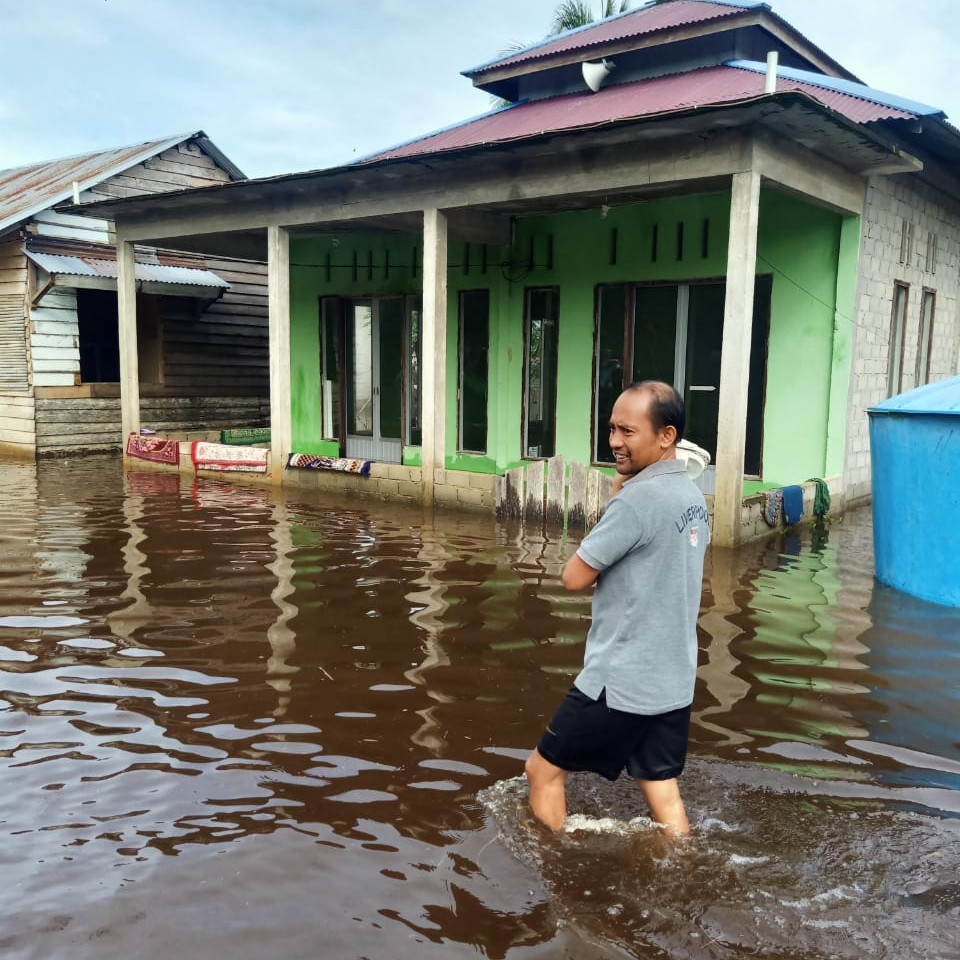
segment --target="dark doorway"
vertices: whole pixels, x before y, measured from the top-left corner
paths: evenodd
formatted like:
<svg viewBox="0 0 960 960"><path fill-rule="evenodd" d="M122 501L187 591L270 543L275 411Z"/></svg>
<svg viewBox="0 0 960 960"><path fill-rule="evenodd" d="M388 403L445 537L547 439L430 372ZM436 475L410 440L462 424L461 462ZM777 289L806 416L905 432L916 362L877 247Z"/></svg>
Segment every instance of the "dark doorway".
<svg viewBox="0 0 960 960"><path fill-rule="evenodd" d="M115 383L120 381L117 294L111 291L77 289L77 303L81 383L99 382Z"/></svg>

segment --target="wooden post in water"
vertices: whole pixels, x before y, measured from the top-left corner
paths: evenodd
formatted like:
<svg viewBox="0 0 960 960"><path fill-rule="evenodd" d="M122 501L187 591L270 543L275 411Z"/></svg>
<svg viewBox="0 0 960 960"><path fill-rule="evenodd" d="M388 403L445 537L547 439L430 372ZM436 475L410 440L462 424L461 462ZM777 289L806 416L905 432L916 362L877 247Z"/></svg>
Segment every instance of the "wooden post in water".
<svg viewBox="0 0 960 960"><path fill-rule="evenodd" d="M526 494L523 514L525 522L538 524L542 523L544 511L544 503L545 461L537 460L526 465Z"/></svg>
<svg viewBox="0 0 960 960"><path fill-rule="evenodd" d="M502 515L509 518L519 518L521 514L521 507L523 492L523 467L518 467L505 472L505 492Z"/></svg>
<svg viewBox="0 0 960 960"><path fill-rule="evenodd" d="M592 469L588 471L586 492L585 515L585 524L589 528L596 524L601 512L600 499L600 478L603 476L598 471Z"/></svg>
<svg viewBox="0 0 960 960"><path fill-rule="evenodd" d="M587 489L587 474L588 468L582 463L572 461L570 465L570 473L568 489L568 526L585 527L587 520L586 511Z"/></svg>
<svg viewBox="0 0 960 960"><path fill-rule="evenodd" d="M547 463L547 495L545 517L548 524L562 527L564 522L565 503L566 463L564 456L559 455L550 459Z"/></svg>

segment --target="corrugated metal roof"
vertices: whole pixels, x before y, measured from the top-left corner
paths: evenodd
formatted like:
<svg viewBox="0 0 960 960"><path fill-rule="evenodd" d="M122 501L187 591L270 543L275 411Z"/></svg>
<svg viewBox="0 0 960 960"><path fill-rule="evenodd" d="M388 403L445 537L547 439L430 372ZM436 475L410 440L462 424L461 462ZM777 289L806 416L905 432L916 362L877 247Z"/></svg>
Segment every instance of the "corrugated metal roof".
<svg viewBox="0 0 960 960"><path fill-rule="evenodd" d="M33 262L51 275L116 279L118 271L116 260L43 253L28 250L26 254ZM211 271L151 263L137 262L135 264L135 279L139 281L227 289L229 284Z"/></svg>
<svg viewBox="0 0 960 960"><path fill-rule="evenodd" d="M736 15L751 9L769 9L768 4L751 0L735 3L712 0L675 0L668 4L651 4L607 18L547 39L513 55L501 58L463 72L465 76L472 77L493 67L500 68L561 53L579 50L589 52L591 47L678 27Z"/></svg>
<svg viewBox="0 0 960 960"><path fill-rule="evenodd" d="M717 66L604 88L597 93L572 94L539 101L522 102L366 158L362 162L420 155L533 137L556 132L587 128L693 108L718 105L764 96L764 76L751 69ZM788 78L779 78L777 92L798 91L806 93L851 120L861 123L892 119L914 119L915 114L869 100Z"/></svg>
<svg viewBox="0 0 960 960"><path fill-rule="evenodd" d="M203 139L205 150L209 144L215 157L236 179L243 179L243 174L214 147L202 130L157 140L4 170L0 170L0 234L11 227L58 203L71 198L73 182L77 182L81 192L178 144L191 139Z"/></svg>

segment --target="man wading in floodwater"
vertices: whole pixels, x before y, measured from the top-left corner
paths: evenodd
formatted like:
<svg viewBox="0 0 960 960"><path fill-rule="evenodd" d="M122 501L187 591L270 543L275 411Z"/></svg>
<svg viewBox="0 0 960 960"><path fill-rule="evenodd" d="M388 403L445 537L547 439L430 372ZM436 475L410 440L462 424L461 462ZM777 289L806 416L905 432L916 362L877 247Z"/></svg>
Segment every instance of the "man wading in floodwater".
<svg viewBox="0 0 960 960"><path fill-rule="evenodd" d="M671 835L686 835L690 829L676 779L684 768L697 661L696 625L700 603L704 553L709 540L708 515L703 496L689 478L675 451L686 421L683 400L669 384L647 381L630 386L616 401L610 418L610 446L616 458L617 473L607 510L564 567L562 578L566 590L584 590L596 583L583 669L525 765L534 815L555 831L562 828L566 819L565 781L569 771L593 771L612 781L626 768L642 791L653 818Z"/></svg>

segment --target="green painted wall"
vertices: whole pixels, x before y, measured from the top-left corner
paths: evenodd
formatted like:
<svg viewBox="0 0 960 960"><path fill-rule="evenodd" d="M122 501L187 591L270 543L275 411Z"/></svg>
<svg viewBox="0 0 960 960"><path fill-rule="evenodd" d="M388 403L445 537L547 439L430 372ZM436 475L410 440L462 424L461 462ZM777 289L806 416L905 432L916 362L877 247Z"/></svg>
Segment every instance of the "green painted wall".
<svg viewBox="0 0 960 960"><path fill-rule="evenodd" d="M517 224L515 250L527 254L532 239L536 265L520 283L511 285L510 311L515 329L514 352L523 361L522 300L524 286L559 285L557 451L572 459L588 463L591 455L591 419L595 289L598 284L636 281L685 280L721 277L725 272L729 209L728 195L710 194L611 208L605 214L599 203L597 209L523 221ZM513 412L506 426L504 459L516 463L521 443L520 393L523 375L518 374ZM550 235L553 239L553 268L545 266ZM705 257L703 246L703 221L709 222ZM678 244L678 226L683 225L682 251ZM654 260L654 231L656 235L656 256Z"/></svg>
<svg viewBox="0 0 960 960"><path fill-rule="evenodd" d="M527 287L547 286L559 288L557 451L574 460L589 461L595 288L600 283L695 280L723 277L726 270L729 193L667 199L607 209L602 208L517 221L512 248L493 247L484 248L452 241L449 246L447 351L446 460L448 467L498 473L521 462L524 294ZM842 458L852 325L841 319L852 315L860 223L765 189L761 196L757 270L774 274L764 430L764 481L746 488L793 483L839 471ZM291 242L291 394L294 446L298 451L333 454L337 447L320 439L318 301L323 295L360 296L421 292L422 250L419 235L348 234ZM488 446L486 456L457 453L458 299L461 290L490 290ZM420 449L405 447L404 463L417 463Z"/></svg>
<svg viewBox="0 0 960 960"><path fill-rule="evenodd" d="M838 475L843 472L847 431L848 401L854 343L857 278L861 235L861 217L844 217L841 224L839 261L833 335L832 378L829 405L829 419L824 476Z"/></svg>
<svg viewBox="0 0 960 960"><path fill-rule="evenodd" d="M834 331L842 218L836 214L773 191L761 192L757 272L773 272L763 447L763 486L794 484L827 473L826 446L833 365ZM849 266L855 279L855 262Z"/></svg>
<svg viewBox="0 0 960 960"><path fill-rule="evenodd" d="M320 354L317 287L317 270L296 265L299 259L291 243L290 297L291 321L291 383L290 394L292 425L292 445L295 452L337 456L337 444L321 444L320 373Z"/></svg>

